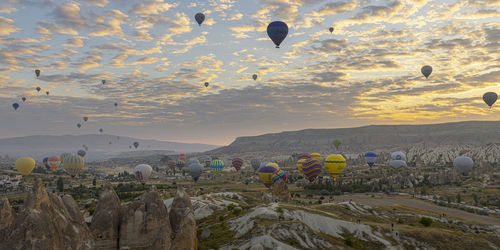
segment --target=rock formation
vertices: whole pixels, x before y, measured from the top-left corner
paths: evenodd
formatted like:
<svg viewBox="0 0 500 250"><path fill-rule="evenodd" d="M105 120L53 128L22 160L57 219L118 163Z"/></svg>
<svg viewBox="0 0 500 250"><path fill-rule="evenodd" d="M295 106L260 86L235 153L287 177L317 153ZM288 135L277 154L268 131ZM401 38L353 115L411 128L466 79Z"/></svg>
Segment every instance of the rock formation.
<svg viewBox="0 0 500 250"><path fill-rule="evenodd" d="M291 195L285 182L281 179L278 180L278 181L274 183L272 187L272 191L273 195L278 201L287 203L291 201Z"/></svg>
<svg viewBox="0 0 500 250"><path fill-rule="evenodd" d="M171 249L197 249L197 233L196 222L194 217L194 213L189 195L188 195L183 187L179 187L177 191L171 207L169 216L172 229L172 231L175 236Z"/></svg>
<svg viewBox="0 0 500 250"><path fill-rule="evenodd" d="M138 201L135 201L128 206L122 217L120 225L120 235L119 242L120 248L135 249L133 248L150 249L169 249L171 244L171 229L168 212L159 194L156 190L155 186L152 186L151 190L143 194Z"/></svg>
<svg viewBox="0 0 500 250"><path fill-rule="evenodd" d="M5 228L9 227L14 221L15 220L15 216L13 211L7 198L3 198L1 202L0 200L0 232ZM0 239L1 241L1 237Z"/></svg>
<svg viewBox="0 0 500 250"><path fill-rule="evenodd" d="M98 202L92 219L90 228L96 239L95 249L118 249L119 245L119 235L121 215L121 206L119 198L110 183L106 183L100 193Z"/></svg>
<svg viewBox="0 0 500 250"><path fill-rule="evenodd" d="M29 194L24 203L24 206L15 220L1 232L3 236L0 245L0 249L93 249L94 243L94 238L84 221L82 216L75 202L71 196L64 196L62 200L57 194L48 194L43 185L41 179L37 179L34 186L33 192Z"/></svg>

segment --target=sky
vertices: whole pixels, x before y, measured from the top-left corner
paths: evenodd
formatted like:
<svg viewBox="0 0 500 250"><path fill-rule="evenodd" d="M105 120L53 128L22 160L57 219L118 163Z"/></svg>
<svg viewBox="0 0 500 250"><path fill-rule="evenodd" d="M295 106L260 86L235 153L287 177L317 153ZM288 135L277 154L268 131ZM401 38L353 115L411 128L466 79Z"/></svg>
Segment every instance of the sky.
<svg viewBox="0 0 500 250"><path fill-rule="evenodd" d="M483 92L500 92L500 0L352 0L244 0L175 1L153 0L88 0L70 1L48 0L1 0L0 5L0 138L33 135L94 134L102 127L104 133L148 139L227 145L237 137L311 128L334 128L381 124L421 124L473 120L499 120L500 108L489 109L482 101ZM289 34L277 50L265 30L269 23L278 20L287 22ZM433 71L428 80L419 72L423 65L432 65ZM207 17L200 27L193 16L200 11ZM16 102L21 106L16 112L11 106ZM41 69L40 78L35 76L35 69ZM87 123L81 119L85 116L90 117ZM257 81L252 79L253 73L258 75Z"/></svg>

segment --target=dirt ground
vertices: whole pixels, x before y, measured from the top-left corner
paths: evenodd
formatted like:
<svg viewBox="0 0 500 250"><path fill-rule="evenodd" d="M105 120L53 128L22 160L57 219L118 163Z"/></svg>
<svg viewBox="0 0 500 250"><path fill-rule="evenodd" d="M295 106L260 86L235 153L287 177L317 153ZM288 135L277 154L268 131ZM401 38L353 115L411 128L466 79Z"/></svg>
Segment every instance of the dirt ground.
<svg viewBox="0 0 500 250"><path fill-rule="evenodd" d="M461 220L475 223L495 225L500 225L500 219L492 216L484 216L471 213L457 209L440 206L434 204L430 202L403 196L379 196L371 197L371 195L365 194L355 194L351 195L335 196L335 201L351 200L359 204L368 205L374 207L379 207L402 206L428 211L432 213L445 214L447 218L456 218Z"/></svg>

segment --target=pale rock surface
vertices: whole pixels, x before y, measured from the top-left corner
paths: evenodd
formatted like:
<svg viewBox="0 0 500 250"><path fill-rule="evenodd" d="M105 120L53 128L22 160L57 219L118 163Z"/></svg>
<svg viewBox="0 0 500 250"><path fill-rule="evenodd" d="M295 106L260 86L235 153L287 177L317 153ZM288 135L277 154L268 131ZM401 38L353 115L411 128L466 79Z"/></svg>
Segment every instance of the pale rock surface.
<svg viewBox="0 0 500 250"><path fill-rule="evenodd" d="M91 222L91 230L96 238L96 242L95 249L118 249L119 230L121 218L122 210L119 198L111 185L108 181L100 191L99 199Z"/></svg>
<svg viewBox="0 0 500 250"><path fill-rule="evenodd" d="M193 209L190 198L183 187L178 187L175 197L172 203L169 215L171 227L175 237L173 241L171 249L197 249L197 228Z"/></svg>

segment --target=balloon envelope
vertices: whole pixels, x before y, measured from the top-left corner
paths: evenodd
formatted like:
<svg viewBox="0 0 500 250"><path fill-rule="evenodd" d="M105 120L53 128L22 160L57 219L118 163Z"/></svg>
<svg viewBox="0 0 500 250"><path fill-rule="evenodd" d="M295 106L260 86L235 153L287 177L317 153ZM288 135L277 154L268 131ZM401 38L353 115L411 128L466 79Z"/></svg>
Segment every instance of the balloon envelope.
<svg viewBox="0 0 500 250"><path fill-rule="evenodd" d="M256 75L258 74L253 74L253 77L252 75L253 80L256 80L258 76Z"/></svg>
<svg viewBox="0 0 500 250"><path fill-rule="evenodd" d="M365 160L367 164L371 167L373 166L375 162L377 157L376 153L372 152L367 152L365 155Z"/></svg>
<svg viewBox="0 0 500 250"><path fill-rule="evenodd" d="M208 84L210 83L206 82L204 83L205 87L208 87L210 85Z"/></svg>
<svg viewBox="0 0 500 250"><path fill-rule="evenodd" d="M60 158L56 156L53 156L48 158L48 164L50 167L52 171L56 171L58 167L59 167L61 163L61 159Z"/></svg>
<svg viewBox="0 0 500 250"><path fill-rule="evenodd" d="M23 97L21 98L24 103L26 101L26 97Z"/></svg>
<svg viewBox="0 0 500 250"><path fill-rule="evenodd" d="M265 186L269 188L273 183L272 179L272 175L274 172L279 170L279 166L275 163L267 163L267 164L259 168L258 173L261 180Z"/></svg>
<svg viewBox="0 0 500 250"><path fill-rule="evenodd" d="M180 170L185 166L185 162L181 160L178 160L176 163L176 167Z"/></svg>
<svg viewBox="0 0 500 250"><path fill-rule="evenodd" d="M321 162L322 158L321 154L319 153L312 153L311 155L310 153L310 158L313 159L317 160L317 161Z"/></svg>
<svg viewBox="0 0 500 250"><path fill-rule="evenodd" d="M251 161L251 165L254 170L257 171L259 169L260 165L260 161L256 159L252 159Z"/></svg>
<svg viewBox="0 0 500 250"><path fill-rule="evenodd" d="M267 33L270 38L274 43L276 46L276 48L279 48L279 46L286 37L288 33L288 28L287 24L281 21L274 21L269 24L267 28Z"/></svg>
<svg viewBox="0 0 500 250"><path fill-rule="evenodd" d="M473 160L469 157L463 156L459 156L454 159L453 164L455 171L460 174L465 176L469 174L472 170L474 165Z"/></svg>
<svg viewBox="0 0 500 250"><path fill-rule="evenodd" d="M236 158L232 160L232 166L238 171L240 170L242 165L243 165L243 160L240 158Z"/></svg>
<svg viewBox="0 0 500 250"><path fill-rule="evenodd" d="M224 167L224 162L221 160L217 159L212 161L210 167L215 173L219 173L222 172L222 171Z"/></svg>
<svg viewBox="0 0 500 250"><path fill-rule="evenodd" d="M18 159L17 159L15 163L15 167L23 177L25 177L31 173L35 166L35 161L33 158L27 157L23 157Z"/></svg>
<svg viewBox="0 0 500 250"><path fill-rule="evenodd" d="M303 159L302 166L301 166L303 174L310 182L313 182L321 172L321 164L318 160L314 159Z"/></svg>
<svg viewBox="0 0 500 250"><path fill-rule="evenodd" d="M88 117L83 117L83 119L86 123L88 121Z"/></svg>
<svg viewBox="0 0 500 250"><path fill-rule="evenodd" d="M202 168L201 164L194 162L196 163L190 163L187 172L188 170L188 174L192 177L195 182L197 182L198 178L200 177L202 172Z"/></svg>
<svg viewBox="0 0 500 250"><path fill-rule="evenodd" d="M86 153L86 151L84 150L78 150L77 154L82 157L85 157Z"/></svg>
<svg viewBox="0 0 500 250"><path fill-rule="evenodd" d="M73 178L78 174L79 170L83 168L84 166L84 162L83 158L77 155L70 154L65 156L62 161L62 165L63 167L70 175Z"/></svg>
<svg viewBox="0 0 500 250"><path fill-rule="evenodd" d="M391 159L394 160L399 160L406 161L406 156L403 152L397 151L398 152L393 152L391 155Z"/></svg>
<svg viewBox="0 0 500 250"><path fill-rule="evenodd" d="M136 166L133 171L138 181L143 182L147 181L151 176L153 171L152 167L150 165L146 164L140 164Z"/></svg>
<svg viewBox="0 0 500 250"><path fill-rule="evenodd" d="M12 106L16 111L19 107L19 104L17 103L13 103Z"/></svg>
<svg viewBox="0 0 500 250"><path fill-rule="evenodd" d="M329 30L331 33L335 30L334 29L333 27L330 27Z"/></svg>
<svg viewBox="0 0 500 250"><path fill-rule="evenodd" d="M47 170L51 168L50 167L48 164L48 157L45 157L42 161L44 165L47 169Z"/></svg>
<svg viewBox="0 0 500 250"><path fill-rule="evenodd" d="M335 181L344 170L346 166L346 160L342 155L336 154L335 154L328 156L325 160L325 167L330 174Z"/></svg>
<svg viewBox="0 0 500 250"><path fill-rule="evenodd" d="M36 89L39 93L41 89L42 88L38 87Z"/></svg>
<svg viewBox="0 0 500 250"><path fill-rule="evenodd" d="M205 19L205 15L202 13L198 13L195 15L195 19L197 23L201 26L201 25Z"/></svg>
<svg viewBox="0 0 500 250"><path fill-rule="evenodd" d="M139 142L134 142L133 145L136 149L138 148L139 144Z"/></svg>
<svg viewBox="0 0 500 250"><path fill-rule="evenodd" d="M401 160L393 160L390 162L390 166L395 169L398 169L402 167L407 167L407 165L405 161Z"/></svg>
<svg viewBox="0 0 500 250"><path fill-rule="evenodd" d="M103 85L104 84L106 83L106 80L103 80L101 81Z"/></svg>
<svg viewBox="0 0 500 250"><path fill-rule="evenodd" d="M39 77L40 76L40 72L42 72L38 69L35 70L36 77Z"/></svg>
<svg viewBox="0 0 500 250"><path fill-rule="evenodd" d="M284 179L282 180L285 181L287 180L287 176L286 172L285 172L282 170L276 170L276 171L272 173L271 178L272 178L272 182L273 184L280 179Z"/></svg>
<svg viewBox="0 0 500 250"><path fill-rule="evenodd" d="M421 69L421 73L427 78L429 77L432 72L432 67L428 65L424 66Z"/></svg>
<svg viewBox="0 0 500 250"><path fill-rule="evenodd" d="M77 125L78 128L81 128L81 124L79 122Z"/></svg>
<svg viewBox="0 0 500 250"><path fill-rule="evenodd" d="M484 94L483 95L483 101L491 108L496 101L497 101L498 97L498 95L496 93L492 92L488 92Z"/></svg>
<svg viewBox="0 0 500 250"><path fill-rule="evenodd" d="M180 154L179 157L180 160L184 161L186 158L186 154Z"/></svg>

